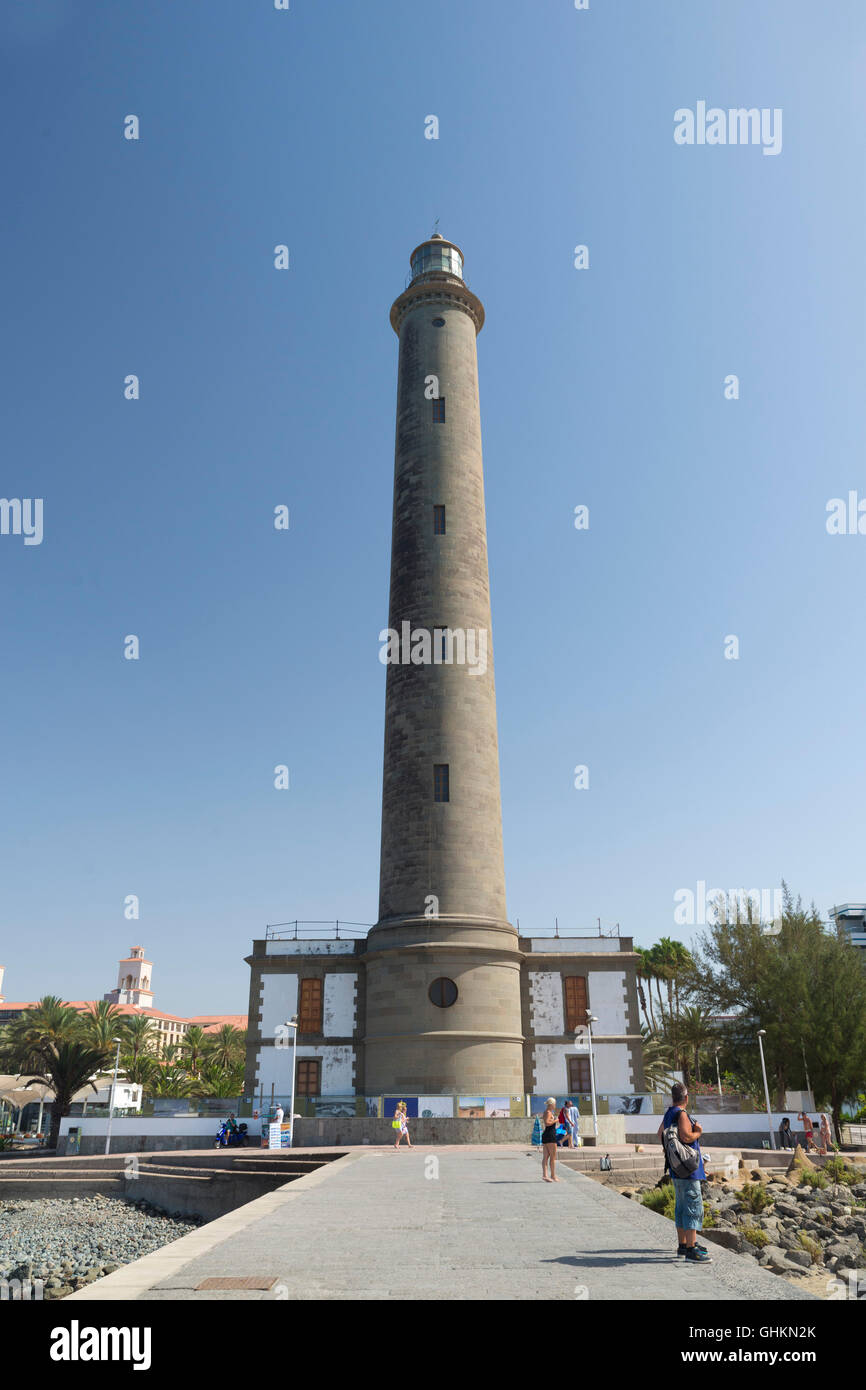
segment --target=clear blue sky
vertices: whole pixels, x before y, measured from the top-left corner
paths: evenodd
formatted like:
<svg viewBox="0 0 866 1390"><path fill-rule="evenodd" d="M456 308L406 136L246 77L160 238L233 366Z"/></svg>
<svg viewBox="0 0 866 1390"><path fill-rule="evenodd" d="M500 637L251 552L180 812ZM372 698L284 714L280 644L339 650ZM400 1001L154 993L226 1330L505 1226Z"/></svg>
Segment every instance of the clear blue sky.
<svg viewBox="0 0 866 1390"><path fill-rule="evenodd" d="M4 171L4 496L44 498L44 543L2 535L3 721L0 954L7 998L101 996L133 941L153 958L156 1005L176 1013L246 1011L249 943L267 923L291 918L376 920L384 687L377 637L387 612L397 342L387 319L414 247L434 225L464 248L467 278L487 307L479 348L509 911L524 932L616 921L641 944L674 934L674 892L703 880L720 887L775 887L783 876L817 906L866 897L863 845L863 537L827 535L826 501L866 487L863 442L866 8L860 0L731 0L721 5L525 0L293 0L287 14L267 0L7 1L0 13ZM674 111L697 104L783 108L783 151L674 144ZM275 764L291 767L291 791L273 790ZM275 244L290 245L291 271L273 269ZM272 509L290 506L291 531L273 530ZM141 376L141 400L123 400L126 374ZM590 531L574 531L573 507L590 505ZM590 246L590 270L573 269L574 244ZM127 633L140 636L141 660L122 659ZM573 789L575 764L590 766L590 790ZM140 921L124 921L124 897L140 896ZM140 116L141 140L122 138L127 114ZM726 374L740 375L741 399L724 400ZM726 635L739 636L740 660L723 659ZM424 139L426 115L440 117L440 140Z"/></svg>

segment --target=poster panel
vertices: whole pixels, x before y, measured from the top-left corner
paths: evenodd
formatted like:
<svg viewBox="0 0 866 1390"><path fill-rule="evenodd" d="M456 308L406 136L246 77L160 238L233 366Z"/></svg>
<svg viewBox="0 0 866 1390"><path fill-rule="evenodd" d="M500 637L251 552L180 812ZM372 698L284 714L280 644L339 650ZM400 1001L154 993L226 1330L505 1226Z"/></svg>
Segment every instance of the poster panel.
<svg viewBox="0 0 866 1390"><path fill-rule="evenodd" d="M510 1102L508 1097L485 1097L484 1102L484 1115L488 1118L510 1118Z"/></svg>
<svg viewBox="0 0 866 1390"><path fill-rule="evenodd" d="M420 1096L418 1100L418 1113L421 1118L452 1118L454 1114L454 1105L453 1098L449 1096Z"/></svg>

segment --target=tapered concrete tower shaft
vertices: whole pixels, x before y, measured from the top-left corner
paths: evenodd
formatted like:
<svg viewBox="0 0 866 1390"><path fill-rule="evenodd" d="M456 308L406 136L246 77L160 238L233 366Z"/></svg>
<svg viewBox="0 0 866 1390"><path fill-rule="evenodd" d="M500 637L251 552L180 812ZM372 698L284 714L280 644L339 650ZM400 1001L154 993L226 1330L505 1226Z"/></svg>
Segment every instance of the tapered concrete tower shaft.
<svg viewBox="0 0 866 1390"><path fill-rule="evenodd" d="M497 736L476 349L476 336L484 321L484 307L463 281L460 249L437 235L412 253L413 281L391 308L391 321L400 341L399 356L385 735L379 922L370 934L367 958L367 1091L477 1091L491 1095L518 1095L523 1088L517 936L506 917Z"/></svg>

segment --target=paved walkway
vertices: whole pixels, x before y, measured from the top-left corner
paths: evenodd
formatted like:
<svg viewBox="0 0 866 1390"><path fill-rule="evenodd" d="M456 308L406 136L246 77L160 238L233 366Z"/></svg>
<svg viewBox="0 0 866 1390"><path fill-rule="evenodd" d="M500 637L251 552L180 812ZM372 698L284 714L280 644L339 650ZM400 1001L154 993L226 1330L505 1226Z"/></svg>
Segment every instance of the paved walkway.
<svg viewBox="0 0 866 1390"><path fill-rule="evenodd" d="M66 1300L120 1299L459 1300L624 1300L810 1300L810 1296L792 1284L725 1250L713 1249L713 1264L699 1268L676 1258L672 1222L562 1166L557 1185L540 1181L540 1158L521 1147L457 1146L433 1151L380 1149L357 1150L312 1174L251 1203L119 1271ZM279 1281L271 1290L195 1291L205 1278L246 1277Z"/></svg>

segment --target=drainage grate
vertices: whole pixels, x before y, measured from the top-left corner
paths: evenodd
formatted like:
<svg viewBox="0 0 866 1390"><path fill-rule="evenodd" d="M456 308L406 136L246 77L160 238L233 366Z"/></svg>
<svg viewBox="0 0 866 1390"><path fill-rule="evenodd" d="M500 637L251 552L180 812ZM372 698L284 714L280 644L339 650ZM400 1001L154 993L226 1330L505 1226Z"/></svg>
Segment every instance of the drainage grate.
<svg viewBox="0 0 866 1390"><path fill-rule="evenodd" d="M218 1290L270 1290L277 1281L276 1276L249 1276L245 1277L208 1277L195 1286L195 1291Z"/></svg>

